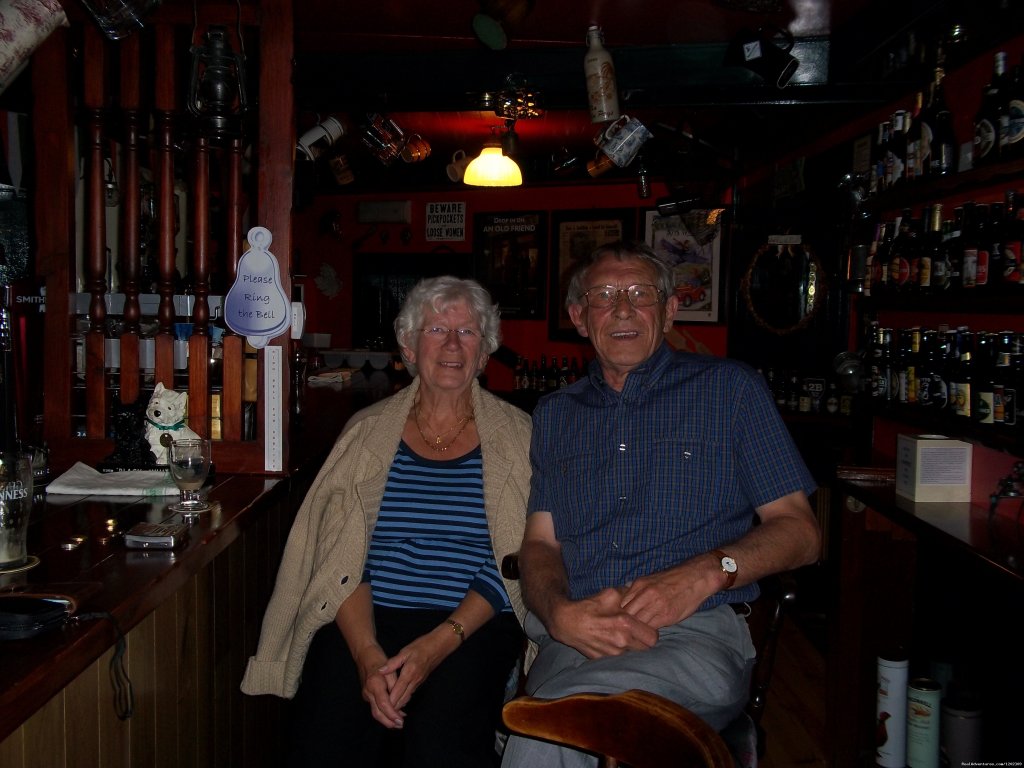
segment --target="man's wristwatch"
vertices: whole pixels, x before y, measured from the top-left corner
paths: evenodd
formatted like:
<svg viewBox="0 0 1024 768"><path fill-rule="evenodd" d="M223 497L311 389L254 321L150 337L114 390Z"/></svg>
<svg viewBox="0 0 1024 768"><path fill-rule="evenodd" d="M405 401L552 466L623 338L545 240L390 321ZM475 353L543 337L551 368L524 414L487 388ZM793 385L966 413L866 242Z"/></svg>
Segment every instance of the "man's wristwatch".
<svg viewBox="0 0 1024 768"><path fill-rule="evenodd" d="M727 575L727 580L724 589L731 589L736 580L738 571L738 565L734 559L722 551L717 549L712 551L712 554L720 559L720 564L721 570Z"/></svg>

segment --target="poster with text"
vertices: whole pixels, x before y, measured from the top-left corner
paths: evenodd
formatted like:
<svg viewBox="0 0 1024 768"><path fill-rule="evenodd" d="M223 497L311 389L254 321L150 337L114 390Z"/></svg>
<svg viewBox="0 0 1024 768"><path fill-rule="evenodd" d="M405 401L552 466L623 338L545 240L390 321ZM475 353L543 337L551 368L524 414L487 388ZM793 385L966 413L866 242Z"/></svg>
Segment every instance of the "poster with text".
<svg viewBox="0 0 1024 768"><path fill-rule="evenodd" d="M502 319L541 319L545 318L546 254L546 218L543 212L489 213L476 215L474 244L475 276L487 288L498 305Z"/></svg>

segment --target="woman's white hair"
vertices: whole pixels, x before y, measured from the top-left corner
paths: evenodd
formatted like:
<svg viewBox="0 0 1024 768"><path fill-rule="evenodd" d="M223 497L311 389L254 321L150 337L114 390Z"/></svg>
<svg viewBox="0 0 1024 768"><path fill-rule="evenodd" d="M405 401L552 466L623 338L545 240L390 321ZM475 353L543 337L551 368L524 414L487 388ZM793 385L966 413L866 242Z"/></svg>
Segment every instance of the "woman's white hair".
<svg viewBox="0 0 1024 768"><path fill-rule="evenodd" d="M394 329L404 363L411 374L416 375L416 366L408 360L405 353L406 348L416 350L422 336L419 332L428 311L440 313L457 303L465 303L479 326L481 337L481 351L490 356L501 344L500 316L498 306L494 304L488 291L476 281L446 275L421 280L410 290L394 322Z"/></svg>

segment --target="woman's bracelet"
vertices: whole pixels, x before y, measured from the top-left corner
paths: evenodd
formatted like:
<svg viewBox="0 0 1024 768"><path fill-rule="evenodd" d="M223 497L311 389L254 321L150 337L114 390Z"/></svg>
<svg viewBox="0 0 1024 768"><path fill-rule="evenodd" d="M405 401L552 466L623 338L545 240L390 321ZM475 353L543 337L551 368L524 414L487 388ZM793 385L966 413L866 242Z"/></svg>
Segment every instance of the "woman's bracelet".
<svg viewBox="0 0 1024 768"><path fill-rule="evenodd" d="M447 622L451 627L453 632L460 638L460 644L465 641L465 633L464 626L459 622L452 619L448 619Z"/></svg>

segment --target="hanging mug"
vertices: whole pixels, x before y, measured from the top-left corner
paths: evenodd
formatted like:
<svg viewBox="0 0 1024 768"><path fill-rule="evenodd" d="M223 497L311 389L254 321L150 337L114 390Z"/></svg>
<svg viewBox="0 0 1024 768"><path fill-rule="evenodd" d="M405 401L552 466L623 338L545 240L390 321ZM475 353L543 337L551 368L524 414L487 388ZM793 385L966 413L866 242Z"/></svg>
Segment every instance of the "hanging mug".
<svg viewBox="0 0 1024 768"><path fill-rule="evenodd" d="M429 155L431 151L431 147L428 141L418 134L411 134L401 152L401 156L404 161L408 163L418 162L426 159Z"/></svg>
<svg viewBox="0 0 1024 768"><path fill-rule="evenodd" d="M653 136L650 132L638 119L623 115L598 134L597 141L600 151L618 167L624 168L630 165L643 144Z"/></svg>
<svg viewBox="0 0 1024 768"><path fill-rule="evenodd" d="M460 149L453 153L451 163L448 164L446 169L448 177L452 182L459 182L463 179L466 169L473 158L469 157L464 150Z"/></svg>
<svg viewBox="0 0 1024 768"><path fill-rule="evenodd" d="M767 83L772 84L781 89L789 83L799 67L799 61L790 53L795 43L792 34L785 30L775 27L763 27L755 32L751 30L742 30L732 42L727 50L725 62L727 66L738 66L743 67L757 74Z"/></svg>
<svg viewBox="0 0 1024 768"><path fill-rule="evenodd" d="M314 161L325 154L344 134L344 127L336 118L328 116L315 126L304 133L298 140L297 149L310 160Z"/></svg>

